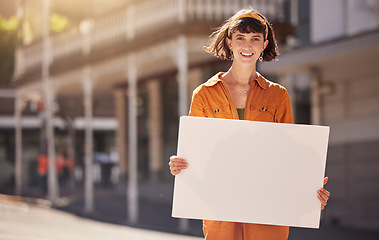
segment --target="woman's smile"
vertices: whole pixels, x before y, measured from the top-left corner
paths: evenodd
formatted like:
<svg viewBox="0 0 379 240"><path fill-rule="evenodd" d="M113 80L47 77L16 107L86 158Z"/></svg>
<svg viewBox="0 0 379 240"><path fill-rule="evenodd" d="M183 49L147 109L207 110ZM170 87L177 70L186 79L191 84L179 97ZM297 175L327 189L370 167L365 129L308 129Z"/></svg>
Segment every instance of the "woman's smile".
<svg viewBox="0 0 379 240"><path fill-rule="evenodd" d="M241 55L245 57L249 57L253 56L253 53L247 53L241 52Z"/></svg>
<svg viewBox="0 0 379 240"><path fill-rule="evenodd" d="M241 55L246 58L249 58L253 56L255 54L253 53L247 53L241 52Z"/></svg>

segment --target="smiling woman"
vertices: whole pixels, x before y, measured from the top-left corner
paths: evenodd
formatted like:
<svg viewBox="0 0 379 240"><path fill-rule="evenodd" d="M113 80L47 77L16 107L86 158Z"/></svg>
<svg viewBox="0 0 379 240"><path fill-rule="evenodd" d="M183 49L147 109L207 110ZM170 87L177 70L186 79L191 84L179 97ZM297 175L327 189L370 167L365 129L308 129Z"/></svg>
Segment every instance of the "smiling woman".
<svg viewBox="0 0 379 240"><path fill-rule="evenodd" d="M240 10L230 18L216 31L210 37L210 44L204 48L207 52L223 60L232 60L232 65L227 72L219 72L205 83L196 88L193 94L189 116L249 120L282 123L293 123L293 118L289 96L285 88L266 79L255 70L257 61L268 61L275 60L279 53L272 26L263 15L251 8ZM225 221L203 220L203 231L206 240L240 240L249 239L262 240L266 239L283 240L288 238L289 226L279 226ZM171 172L174 176L192 166L186 160L172 155L169 163ZM330 194L323 187L318 193L321 209L325 206ZM229 159L236 162L240 159Z"/></svg>
<svg viewBox="0 0 379 240"><path fill-rule="evenodd" d="M210 36L210 45L204 48L206 51L223 60L231 60L233 52L227 44L228 39L231 39L232 35L237 31L240 33L253 33L257 36L263 38L264 41L268 40L268 46L263 52L263 61L269 61L274 60L279 54L273 28L266 18L255 10L253 9L243 9L227 20L228 21Z"/></svg>

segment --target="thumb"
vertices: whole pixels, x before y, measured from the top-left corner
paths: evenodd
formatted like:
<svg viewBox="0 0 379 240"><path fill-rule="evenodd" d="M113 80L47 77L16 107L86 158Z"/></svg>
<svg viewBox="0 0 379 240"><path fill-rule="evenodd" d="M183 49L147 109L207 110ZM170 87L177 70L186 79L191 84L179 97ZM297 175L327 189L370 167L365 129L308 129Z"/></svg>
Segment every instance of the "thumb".
<svg viewBox="0 0 379 240"><path fill-rule="evenodd" d="M322 185L325 185L328 181L328 177L325 177L324 180L324 184Z"/></svg>

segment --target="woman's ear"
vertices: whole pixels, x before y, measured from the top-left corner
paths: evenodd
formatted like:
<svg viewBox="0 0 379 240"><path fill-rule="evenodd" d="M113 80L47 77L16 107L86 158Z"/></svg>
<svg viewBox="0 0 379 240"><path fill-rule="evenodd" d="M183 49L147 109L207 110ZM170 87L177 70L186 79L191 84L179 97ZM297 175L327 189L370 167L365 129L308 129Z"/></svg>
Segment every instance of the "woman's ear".
<svg viewBox="0 0 379 240"><path fill-rule="evenodd" d="M269 42L269 40L265 40L264 43L264 47L263 49L264 51L267 46Z"/></svg>
<svg viewBox="0 0 379 240"><path fill-rule="evenodd" d="M230 38L226 37L226 41L228 48L229 46L230 51L232 51L231 40Z"/></svg>

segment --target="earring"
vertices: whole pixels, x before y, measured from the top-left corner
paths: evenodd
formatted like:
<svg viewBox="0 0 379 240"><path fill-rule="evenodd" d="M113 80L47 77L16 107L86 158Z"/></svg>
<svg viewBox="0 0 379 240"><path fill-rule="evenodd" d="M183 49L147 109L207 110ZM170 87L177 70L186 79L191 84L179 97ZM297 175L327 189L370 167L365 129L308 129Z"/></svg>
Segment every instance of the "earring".
<svg viewBox="0 0 379 240"><path fill-rule="evenodd" d="M262 62L263 60L263 52L262 52L259 58L259 61Z"/></svg>
<svg viewBox="0 0 379 240"><path fill-rule="evenodd" d="M231 56L231 60L235 59L234 58L234 55L232 50L230 50Z"/></svg>

